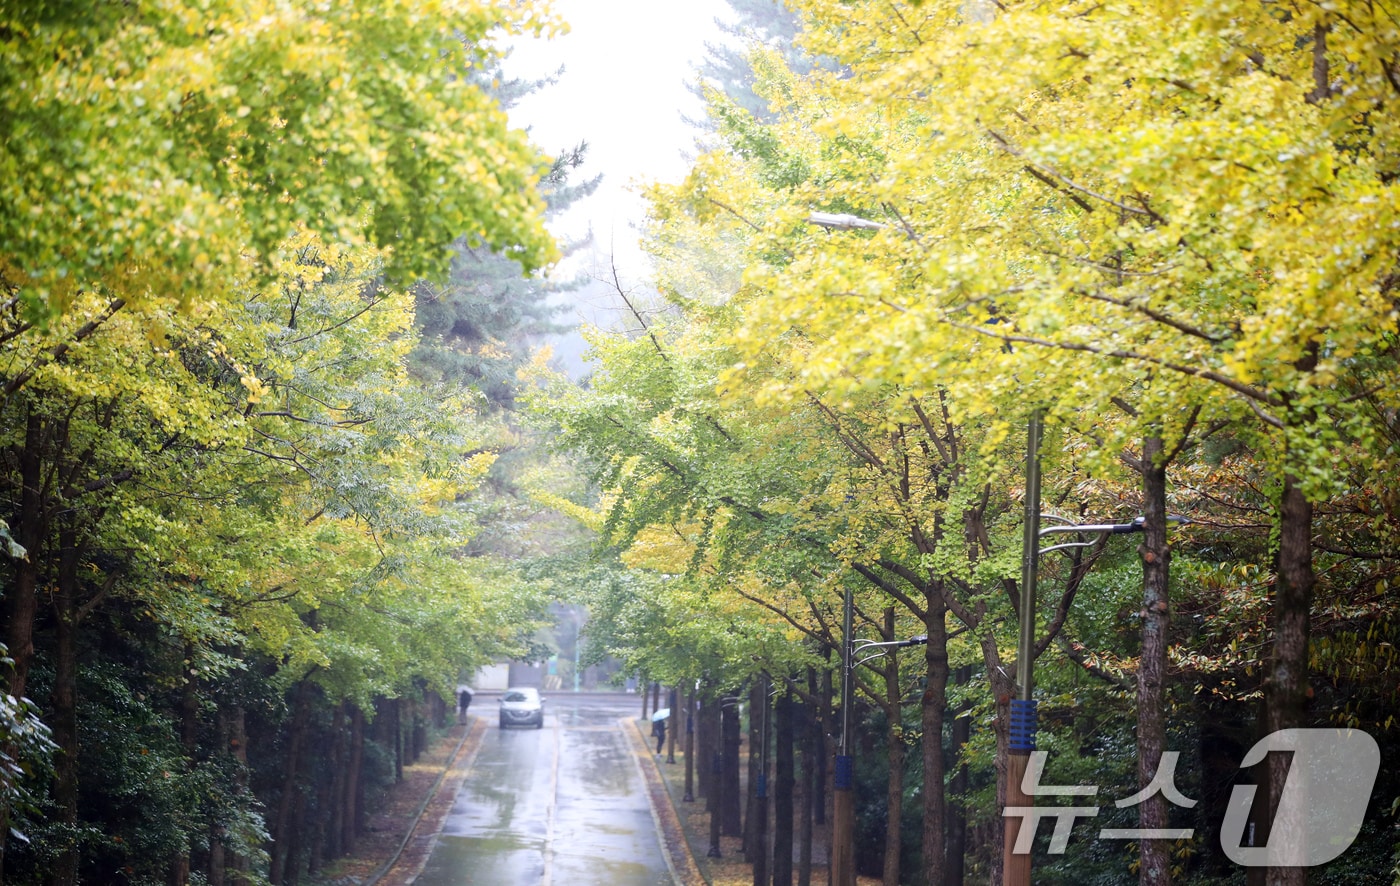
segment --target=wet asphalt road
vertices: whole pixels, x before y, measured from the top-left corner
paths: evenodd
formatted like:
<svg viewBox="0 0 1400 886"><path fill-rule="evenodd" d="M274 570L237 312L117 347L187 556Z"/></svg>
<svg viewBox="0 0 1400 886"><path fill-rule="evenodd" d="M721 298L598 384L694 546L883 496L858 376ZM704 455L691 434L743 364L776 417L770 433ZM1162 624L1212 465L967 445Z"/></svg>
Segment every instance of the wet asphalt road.
<svg viewBox="0 0 1400 886"><path fill-rule="evenodd" d="M618 718L640 714L640 699L635 695L576 697L567 692L546 692L544 728L497 728L497 695L478 694L470 713L486 719L489 727L417 886L518 886L525 883L546 886L668 886L672 881L660 847L642 777L628 737L622 733Z"/></svg>

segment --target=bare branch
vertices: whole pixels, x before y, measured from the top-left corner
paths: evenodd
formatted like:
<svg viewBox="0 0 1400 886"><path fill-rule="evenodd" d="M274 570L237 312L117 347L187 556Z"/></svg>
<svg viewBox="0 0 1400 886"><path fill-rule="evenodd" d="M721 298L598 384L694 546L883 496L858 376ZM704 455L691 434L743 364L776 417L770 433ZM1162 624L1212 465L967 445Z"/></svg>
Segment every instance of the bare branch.
<svg viewBox="0 0 1400 886"><path fill-rule="evenodd" d="M1158 223L1163 223L1164 219L1150 209L1132 206L1092 190L1069 179L1053 170L1034 163L1026 158L1025 154L1004 136L988 127L987 132L1002 148L1012 155L1027 162L1033 174L1040 178L1047 177L1068 188L1115 207L1127 213L1147 217ZM1092 208L1077 198L1070 198L1091 212Z"/></svg>
<svg viewBox="0 0 1400 886"><path fill-rule="evenodd" d="M669 365L670 360L658 340L623 286L614 256L610 256L611 284L617 294L637 321L650 340L661 359Z"/></svg>
<svg viewBox="0 0 1400 886"><path fill-rule="evenodd" d="M870 582L890 596L898 601L921 621L927 618L927 610L919 605L914 599L899 589L897 585L888 581L865 565L857 563L852 565L856 571Z"/></svg>
<svg viewBox="0 0 1400 886"><path fill-rule="evenodd" d="M1090 661L1082 648L1075 645L1065 637L1061 636L1057 640L1057 645L1066 656L1090 675L1111 685L1124 690L1134 690L1136 683L1120 675L1116 674Z"/></svg>
<svg viewBox="0 0 1400 886"><path fill-rule="evenodd" d="M40 355L23 371L11 379L0 391L0 397L7 398L26 384L40 368L47 364L61 360L74 345L83 341L126 305L125 299L117 298L112 301L99 315L86 323L75 332L71 340L55 346L47 352L47 356Z"/></svg>
<svg viewBox="0 0 1400 886"><path fill-rule="evenodd" d="M711 197L707 197L708 202L719 208L724 210L755 231L762 232L762 227L753 222L728 205Z"/></svg>
<svg viewBox="0 0 1400 886"><path fill-rule="evenodd" d="M1144 304L1135 303L1127 299L1116 298L1103 293L1074 289L1074 293L1083 297L1107 303L1143 314L1157 322L1183 333L1216 344L1226 341L1228 336L1210 333L1182 321L1177 320Z"/></svg>
<svg viewBox="0 0 1400 886"><path fill-rule="evenodd" d="M1020 343L1087 353L1141 362L1163 367L1187 376L1203 378L1220 384L1242 395L1250 402L1258 402L1270 405L1281 405L1277 399L1271 397L1265 392L1212 370L1181 365L1173 362L1132 351L1106 348L1080 343L1051 341L1028 336L1007 334L973 324L966 324L944 319L951 326L1011 344ZM1273 424L1277 419L1265 419Z"/></svg>
<svg viewBox="0 0 1400 886"><path fill-rule="evenodd" d="M372 298L366 306L341 320L330 325L290 340L287 344L297 344L347 325L385 301L385 298ZM290 327L289 328L295 329L295 319L293 315Z"/></svg>
<svg viewBox="0 0 1400 886"><path fill-rule="evenodd" d="M888 473L888 467L873 450L857 438L846 431L840 416L828 407L812 391L807 391L807 396L829 420L842 443L856 456L870 465Z"/></svg>

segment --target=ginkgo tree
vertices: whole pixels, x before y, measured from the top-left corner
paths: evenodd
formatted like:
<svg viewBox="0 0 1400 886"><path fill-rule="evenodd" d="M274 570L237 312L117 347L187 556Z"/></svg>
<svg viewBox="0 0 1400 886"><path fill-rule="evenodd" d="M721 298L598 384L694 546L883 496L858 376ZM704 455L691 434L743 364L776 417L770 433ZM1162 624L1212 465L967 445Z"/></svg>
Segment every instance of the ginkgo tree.
<svg viewBox="0 0 1400 886"><path fill-rule="evenodd" d="M780 377L760 394L790 400L815 387L850 396L891 384L953 392L958 416L992 415L983 446L997 444L1031 408L1049 408L1051 422L1082 429L1100 465L1136 439L1144 475L1159 472L1195 428L1245 427L1270 466L1277 526L1274 655L1266 716L1274 729L1300 723L1308 657L1307 628L1314 573L1308 537L1313 503L1338 493L1352 473L1335 462L1339 453L1358 464L1384 464L1395 317L1393 128L1395 24L1369 4L1283 9L1269 6L1073 5L926 3L877 8L809 1L811 47L848 65L838 76L792 77L771 61L769 94L788 103L775 126L759 126L730 110L730 148L699 159L687 190L662 205L668 219L685 210L752 239L738 365L720 384L748 390L752 364L777 351L797 357L798 386ZM875 218L883 230L831 234L802 231L814 210ZM1165 567L1160 475L1148 509L1158 523L1147 561ZM1145 846L1144 880L1166 882L1163 857Z"/></svg>
<svg viewBox="0 0 1400 886"><path fill-rule="evenodd" d="M99 324L126 304L167 303L217 310L247 272L268 272L268 260L297 224L341 240L385 247L385 272L398 283L447 269L447 244L457 237L507 250L528 269L549 261L554 250L539 221L543 203L534 186L546 168L522 131L510 129L504 113L470 73L496 55L496 31L551 30L557 24L535 5L450 0L425 4L183 3L92 8L80 3L6 3L0 13L0 130L4 130L0 281L4 286L5 340L28 333L50 351L91 334L50 325L65 313ZM10 370L4 380L7 392L24 382L24 372Z"/></svg>
<svg viewBox="0 0 1400 886"><path fill-rule="evenodd" d="M342 706L372 712L375 697L401 697L421 682L445 696L455 672L518 645L516 631L533 623L535 591L504 570L458 561L449 552L475 531L455 502L481 478L492 456L476 453L475 400L469 393L445 400L410 384L404 357L412 345L412 297L383 287L380 256L366 247L336 246L305 232L287 242L276 258L274 284L249 292L238 313L196 317L155 305L137 305L117 315L64 360L47 365L7 400L6 465L38 473L16 521L31 546L11 567L4 612L6 635L19 651L9 678L13 695L24 696L34 662L40 661L61 756L53 785L58 810L34 826L35 844L21 848L20 863L48 864L68 883L96 856L72 835L84 833L82 797L97 787L79 742L93 673L82 651L134 630L122 614L169 637L164 646L185 661L172 682L189 702L182 714L190 735L202 707L221 724L238 712L215 701L216 691L258 662L271 663L272 683L292 695L294 719L310 711L300 700L320 691ZM217 845L249 857L248 828L210 824L210 833L182 831L185 849L141 862L188 870L192 846ZM272 868L279 878L289 862L288 807L271 816ZM194 746L185 748L188 781L224 771L219 757L197 765ZM248 822L257 818L253 795L233 784L231 800ZM176 815L174 795L155 802L153 812ZM309 765L291 753L293 774ZM35 592L45 582L57 589L52 596Z"/></svg>

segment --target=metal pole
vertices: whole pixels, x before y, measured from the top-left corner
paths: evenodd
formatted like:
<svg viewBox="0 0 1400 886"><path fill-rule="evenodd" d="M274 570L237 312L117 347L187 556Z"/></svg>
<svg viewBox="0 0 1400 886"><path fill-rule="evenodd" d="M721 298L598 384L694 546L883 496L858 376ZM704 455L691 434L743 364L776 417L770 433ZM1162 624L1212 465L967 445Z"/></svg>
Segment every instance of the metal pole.
<svg viewBox="0 0 1400 886"><path fill-rule="evenodd" d="M1018 694L1011 702L1006 804L1008 808L1032 806L1035 800L1021 789L1030 755L1036 748L1036 711L1033 696L1033 668L1036 588L1038 573L1041 477L1039 455L1043 426L1043 414L1037 409L1028 419L1023 532L1023 563L1019 605L1019 631L1017 673ZM1012 853L1020 830L1028 822L1023 816L1004 817L1003 886L1031 886L1031 855Z"/></svg>
<svg viewBox="0 0 1400 886"><path fill-rule="evenodd" d="M852 714L853 605L851 584L847 582L845 587L843 617L841 703L842 707L842 721L839 750L835 760L831 866L833 886L855 886L854 841L853 758L851 754Z"/></svg>
<svg viewBox="0 0 1400 886"><path fill-rule="evenodd" d="M1036 592L1039 552L1041 479L1039 454L1043 425L1042 414L1036 410L1028 420L1023 533L1023 558L1019 608L1019 634L1017 670L1018 698L1029 702L1033 696L1033 668Z"/></svg>

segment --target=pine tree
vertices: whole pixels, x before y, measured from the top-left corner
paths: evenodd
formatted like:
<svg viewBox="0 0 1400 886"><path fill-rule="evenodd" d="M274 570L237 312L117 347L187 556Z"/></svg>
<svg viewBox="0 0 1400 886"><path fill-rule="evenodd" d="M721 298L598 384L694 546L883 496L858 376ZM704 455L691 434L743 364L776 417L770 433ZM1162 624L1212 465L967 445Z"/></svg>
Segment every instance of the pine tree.
<svg viewBox="0 0 1400 886"><path fill-rule="evenodd" d="M801 29L800 20L781 0L726 0L738 19L735 23L716 19L722 31L739 42L743 49L727 43L706 43L707 57L700 69L703 80L716 88L758 119L769 122L774 116L766 99L755 92L756 74L751 62L751 49L758 44L780 51L791 70L804 73L814 68L814 60L795 45Z"/></svg>
<svg viewBox="0 0 1400 886"><path fill-rule="evenodd" d="M442 283L422 284L417 291L417 316L421 339L410 358L414 373L424 380L474 388L495 408L508 408L513 404L515 372L528 357L531 342L542 336L560 333L568 328L557 320L564 307L553 300L557 295L577 288L582 281L570 279L559 281L540 274L527 275L514 254L471 243L466 236L455 240L450 271ZM598 176L574 184L569 177L583 164L588 145L582 141L555 157L540 186L549 214L557 214L595 191L602 177ZM524 97L555 82L554 76L537 80L505 79L498 68L490 74L495 97L507 109ZM560 245L565 255L588 245L587 239Z"/></svg>

